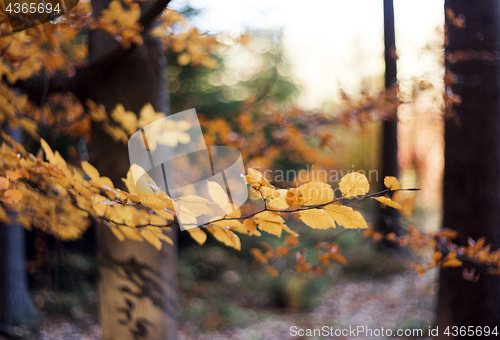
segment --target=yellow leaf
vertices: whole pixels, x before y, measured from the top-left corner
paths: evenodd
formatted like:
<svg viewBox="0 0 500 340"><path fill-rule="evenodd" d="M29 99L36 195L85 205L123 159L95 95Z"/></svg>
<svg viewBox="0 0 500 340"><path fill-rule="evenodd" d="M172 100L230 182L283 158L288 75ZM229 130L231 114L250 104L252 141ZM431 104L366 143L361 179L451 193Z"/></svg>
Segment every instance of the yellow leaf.
<svg viewBox="0 0 500 340"><path fill-rule="evenodd" d="M125 236L127 238L138 241L143 241L143 238L139 232L136 228L123 226L118 226L119 229Z"/></svg>
<svg viewBox="0 0 500 340"><path fill-rule="evenodd" d="M110 227L110 229L115 236L120 242L126 239L124 235L118 228L114 227Z"/></svg>
<svg viewBox="0 0 500 340"><path fill-rule="evenodd" d="M145 206L154 210L161 210L166 208L167 206L167 204L163 201L154 197L141 197L141 204Z"/></svg>
<svg viewBox="0 0 500 340"><path fill-rule="evenodd" d="M163 234L157 234L155 233L158 237L159 238L164 241L170 244L171 245L173 245L174 244L172 239L169 237Z"/></svg>
<svg viewBox="0 0 500 340"><path fill-rule="evenodd" d="M245 234L248 234L248 232L243 223L238 224L240 225L236 225L229 228L234 232Z"/></svg>
<svg viewBox="0 0 500 340"><path fill-rule="evenodd" d="M108 208L107 207L105 204L100 204L100 202L108 201L106 199L106 198L100 195L96 195L93 199L92 203L93 205L93 209L96 213L97 215L103 217L106 212Z"/></svg>
<svg viewBox="0 0 500 340"><path fill-rule="evenodd" d="M57 162L54 154L52 150L48 144L44 139L40 139L40 142L43 149L45 153L46 157L50 164L57 164Z"/></svg>
<svg viewBox="0 0 500 340"><path fill-rule="evenodd" d="M174 215L167 211L163 209L164 210L155 210L155 213L164 218L168 220L174 220Z"/></svg>
<svg viewBox="0 0 500 340"><path fill-rule="evenodd" d="M165 117L165 114L160 112L156 112L153 106L149 103L146 103L142 108L140 112L140 118L138 122L139 127L142 128L149 124Z"/></svg>
<svg viewBox="0 0 500 340"><path fill-rule="evenodd" d="M244 177L246 183L255 188L259 188L261 185L261 183L260 182L263 177L261 173L256 170L249 168L247 171L247 176Z"/></svg>
<svg viewBox="0 0 500 340"><path fill-rule="evenodd" d="M60 165L59 169L60 168L69 178L71 175L67 167L67 164L63 157L62 157L58 151L57 150L54 154L55 156L55 160L58 165Z"/></svg>
<svg viewBox="0 0 500 340"><path fill-rule="evenodd" d="M364 195L369 191L370 186L368 180L364 174L356 172L352 172L344 176L339 183L339 187L344 197L352 197Z"/></svg>
<svg viewBox="0 0 500 340"><path fill-rule="evenodd" d="M149 225L150 226L146 226L145 229L146 229L154 233L154 234L158 234L162 233L162 231L161 227L160 227Z"/></svg>
<svg viewBox="0 0 500 340"><path fill-rule="evenodd" d="M115 192L117 193L120 200L125 201L124 203L126 203L128 198L130 195L130 194L126 192L119 189L116 189Z"/></svg>
<svg viewBox="0 0 500 340"><path fill-rule="evenodd" d="M141 229L140 232L144 239L151 244L157 249L159 250L162 248L162 244L160 240L154 233L149 230L145 229Z"/></svg>
<svg viewBox="0 0 500 340"><path fill-rule="evenodd" d="M92 180L93 180L99 183L100 175L97 169L89 163L85 161L81 163L82 168L84 171L90 178Z"/></svg>
<svg viewBox="0 0 500 340"><path fill-rule="evenodd" d="M278 213L269 211L264 211L254 216L257 220L258 225L259 229L280 237L283 229L284 221Z"/></svg>
<svg viewBox="0 0 500 340"><path fill-rule="evenodd" d="M264 211L260 213L255 215L255 218L257 218L259 224L262 221L274 222L275 223L284 223L284 221L281 217L279 213L270 211Z"/></svg>
<svg viewBox="0 0 500 340"><path fill-rule="evenodd" d="M276 236L281 237L283 224L281 223L277 223L264 220L260 220L258 224L260 230L265 231Z"/></svg>
<svg viewBox="0 0 500 340"><path fill-rule="evenodd" d="M91 199L88 199L84 196L78 194L76 197L77 205L77 206L86 211L87 211L91 210L92 206L92 204Z"/></svg>
<svg viewBox="0 0 500 340"><path fill-rule="evenodd" d="M188 195L178 198L177 202L186 207L196 216L199 216L205 214L211 214L212 212L209 206L213 204L212 202L204 198L193 195Z"/></svg>
<svg viewBox="0 0 500 340"><path fill-rule="evenodd" d="M282 229L284 230L290 234L295 237L298 237L299 235L299 234L290 229L287 225L283 224L281 224Z"/></svg>
<svg viewBox="0 0 500 340"><path fill-rule="evenodd" d="M114 185L110 178L104 176L100 178L98 182L105 190L114 190Z"/></svg>
<svg viewBox="0 0 500 340"><path fill-rule="evenodd" d="M374 199L388 206L396 209L403 210L402 206L397 202L394 201L389 198L381 196L382 197L374 197Z"/></svg>
<svg viewBox="0 0 500 340"><path fill-rule="evenodd" d="M331 216L323 209L314 209L301 211L299 213L300 218L305 224L314 229L320 229L335 228L335 223Z"/></svg>
<svg viewBox="0 0 500 340"><path fill-rule="evenodd" d="M180 223L186 226L186 228L192 227L197 225L197 219L195 215L188 209L184 206L180 206L180 211L178 215L178 219Z"/></svg>
<svg viewBox="0 0 500 340"><path fill-rule="evenodd" d="M159 191L154 194L154 197L163 201L167 204L167 210L174 211L176 210L178 205L165 193L160 191Z"/></svg>
<svg viewBox="0 0 500 340"><path fill-rule="evenodd" d="M387 188L391 190L391 191L398 190L402 189L402 186L399 181L395 177L391 176L386 176L384 179L384 184Z"/></svg>
<svg viewBox="0 0 500 340"><path fill-rule="evenodd" d="M237 218L241 217L241 212L240 210L235 208L231 203L230 208L235 210L231 211L233 212L227 213L226 217L229 218Z"/></svg>
<svg viewBox="0 0 500 340"><path fill-rule="evenodd" d="M243 221L243 225L249 235L252 235L256 233L257 231L257 224L255 220L253 219L246 219Z"/></svg>
<svg viewBox="0 0 500 340"><path fill-rule="evenodd" d="M135 193L141 195L141 193L154 193L153 188L158 188L155 182L141 167L134 164L131 168L133 175L133 177L131 173L131 178L132 184L138 192ZM133 178L138 179L136 183L134 182Z"/></svg>
<svg viewBox="0 0 500 340"><path fill-rule="evenodd" d="M228 219L223 219L225 220L215 221L217 222L212 222L212 224L217 225L221 227L228 227L231 229L236 229L237 231L241 231L245 229L243 229L243 225L240 221L236 220Z"/></svg>
<svg viewBox="0 0 500 340"><path fill-rule="evenodd" d="M239 237L235 234L226 228L218 226L212 226L208 227L208 229L213 235L217 240L223 243L228 246L232 247L238 250L242 249L241 248L241 245Z"/></svg>
<svg viewBox="0 0 500 340"><path fill-rule="evenodd" d="M193 228L191 228L187 229L187 230L192 238L199 244L202 245L206 242L207 238L207 237L206 233L199 228L197 227Z"/></svg>
<svg viewBox="0 0 500 340"><path fill-rule="evenodd" d="M312 182L299 186L299 200L300 204L307 205L315 205L319 204L328 203L332 201L334 197L333 192L331 186L325 183L319 182Z"/></svg>
<svg viewBox="0 0 500 340"><path fill-rule="evenodd" d="M163 232L161 228L153 226L148 226L145 228L149 230L154 234L161 240L165 241L170 244L173 245L173 242L171 238L163 234Z"/></svg>
<svg viewBox="0 0 500 340"><path fill-rule="evenodd" d="M136 164L133 164L128 170L126 179L122 178L122 180L125 184L130 194L135 195L139 194L135 184L134 179L133 172L134 174L133 166L141 168Z"/></svg>
<svg viewBox="0 0 500 340"><path fill-rule="evenodd" d="M159 215L151 214L150 217L150 224L155 225L159 225L163 226L167 224L167 220Z"/></svg>
<svg viewBox="0 0 500 340"><path fill-rule="evenodd" d="M262 194L263 197L267 199L273 199L279 197L281 197L281 194L273 187L261 186L259 189L259 190Z"/></svg>
<svg viewBox="0 0 500 340"><path fill-rule="evenodd" d="M330 204L325 207L324 209L331 217L337 223L345 228L352 229L364 229L368 227L366 222L363 217L359 212L353 210L352 208L340 205Z"/></svg>
<svg viewBox="0 0 500 340"><path fill-rule="evenodd" d="M80 183L75 181L74 186L75 190L80 194L90 201L91 201L91 198L92 194L89 189L88 189Z"/></svg>
<svg viewBox="0 0 500 340"><path fill-rule="evenodd" d="M263 187L272 188L274 189L274 187L269 183L265 177L262 177L260 181L260 182Z"/></svg>
<svg viewBox="0 0 500 340"><path fill-rule="evenodd" d="M269 201L268 206L277 210L284 210L288 208L289 206L287 203L286 198L284 197L280 197Z"/></svg>
<svg viewBox="0 0 500 340"><path fill-rule="evenodd" d="M213 202L220 206L223 210L227 213L229 202L229 200L225 190L217 183L212 181L208 181L207 186L208 184L208 189L210 197L212 198ZM230 211L229 212L232 210L229 206Z"/></svg>
<svg viewBox="0 0 500 340"><path fill-rule="evenodd" d="M299 196L299 192L298 188L289 188L291 189L287 190L285 197L287 205L290 207L292 207L300 202L298 202Z"/></svg>

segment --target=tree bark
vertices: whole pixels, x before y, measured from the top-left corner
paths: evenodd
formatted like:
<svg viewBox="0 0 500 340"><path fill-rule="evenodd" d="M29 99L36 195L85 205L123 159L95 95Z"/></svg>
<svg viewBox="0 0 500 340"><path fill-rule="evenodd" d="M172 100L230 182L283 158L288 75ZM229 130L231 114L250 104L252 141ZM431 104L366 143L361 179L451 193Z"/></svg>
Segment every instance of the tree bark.
<svg viewBox="0 0 500 340"><path fill-rule="evenodd" d="M25 262L26 258L25 249L24 230L20 225L14 224L0 224L0 330L8 334L15 334L13 327L27 323L37 316L36 310L31 300L28 289Z"/></svg>
<svg viewBox="0 0 500 340"><path fill-rule="evenodd" d="M498 189L500 185L500 66L498 60L492 61L472 60L446 64L455 75L457 80L452 87L453 92L462 97L462 103L454 108L456 118L447 120L445 124L445 158L443 202L443 227L457 230L459 234L457 243L465 245L468 236L475 240L482 237L496 249L500 247L500 193ZM500 277L488 274L481 268L477 268L481 275L477 283L466 281L461 274L463 268L456 269L441 269L437 319L441 337L450 339L442 334L447 326L500 326ZM466 28L459 28L448 22L449 45L445 48L447 52L454 52L459 50L498 51L500 47L500 2L493 0L485 0L472 2L468 0L445 0L445 7L452 9L457 16L461 14L465 15Z"/></svg>
<svg viewBox="0 0 500 340"><path fill-rule="evenodd" d="M397 65L395 55L395 50L396 46L395 37L394 8L393 0L383 0L384 10L384 24L385 66L385 89L389 92L397 83ZM398 142L397 138L398 128L397 109L395 110L393 119L382 122L382 145L381 166L382 180L387 176L391 176L398 177L399 172L398 167ZM380 207L380 219L377 224L377 229L385 234L392 232L399 234L399 214L397 210L389 207ZM388 246L394 243L384 243ZM397 96L396 91L393 96Z"/></svg>
<svg viewBox="0 0 500 340"><path fill-rule="evenodd" d="M105 225L98 225L97 230L98 253L100 270L100 302L101 322L104 340L169 339L177 339L177 247L165 244L160 252L148 243L129 240L120 243ZM168 95L164 74L166 65L161 43L145 33L143 46L137 46L94 79L92 86L85 88L82 95L104 105L109 113L120 102L126 109L138 113L145 104L151 103L156 110L169 114ZM111 137L95 126L93 132L91 152L94 156L92 162L102 174L110 177L114 183L121 183L130 165L127 147L121 143L114 142ZM101 32L93 32L90 41L90 62L98 60L108 53L111 37ZM95 1L93 4L95 13L107 5L108 1ZM174 230L169 236L176 242L176 234ZM146 7L154 4L145 3Z"/></svg>

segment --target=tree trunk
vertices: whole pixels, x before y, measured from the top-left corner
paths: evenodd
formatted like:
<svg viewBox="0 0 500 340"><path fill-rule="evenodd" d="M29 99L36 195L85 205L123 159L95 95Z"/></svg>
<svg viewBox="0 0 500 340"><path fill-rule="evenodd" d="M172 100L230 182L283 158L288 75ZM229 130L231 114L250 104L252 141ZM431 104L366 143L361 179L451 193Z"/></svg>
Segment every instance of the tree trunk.
<svg viewBox="0 0 500 340"><path fill-rule="evenodd" d="M160 252L148 243L129 240L120 243L105 225L98 225L97 230L98 251L100 270L100 300L101 322L104 340L152 339L177 339L177 256L176 248L165 243ZM93 81L93 85L85 91L83 97L92 99L98 103L103 103L109 113L120 102L126 109L138 113L146 103L151 103L156 110L169 114L168 93L164 78L165 60L161 44L148 34L144 35L144 45L136 47ZM111 137L98 128L94 126L92 145L93 163L102 174L110 177L114 183L120 183L130 166L127 146L113 141ZM90 60L97 60L116 43L107 35L101 32L93 32L90 41ZM107 5L108 1L93 1L94 11L98 12ZM169 236L176 242L175 230Z"/></svg>
<svg viewBox="0 0 500 340"><path fill-rule="evenodd" d="M0 331L9 334L15 334L14 327L22 324L26 324L38 315L30 297L28 288L26 268L26 258L24 230L20 225L14 224L2 224L0 226ZM21 134L20 129L9 133L18 142L21 138Z"/></svg>
<svg viewBox="0 0 500 340"><path fill-rule="evenodd" d="M25 249L24 230L20 225L12 224L8 225L0 224L0 331L10 334L15 334L13 326L25 324L38 315L32 303L27 284L27 277L25 263L26 258Z"/></svg>
<svg viewBox="0 0 500 340"><path fill-rule="evenodd" d="M455 107L455 119L447 120L445 126L445 158L443 202L444 207L443 226L457 230L459 234L458 243L464 245L468 236L476 240L483 236L494 250L500 247L500 96L500 65L498 61L486 61L473 60L446 64L456 76L457 81L452 88L453 92L462 97L462 103ZM478 268L481 275L477 284L464 280L461 274L463 269L441 269L437 321L442 338L450 339L442 334L447 326L500 326L500 277L488 274ZM461 14L465 15L466 28L460 28L448 23L449 43L445 51L469 50L493 52L500 49L500 2L493 0L472 1L466 0L445 0L445 7L452 9L457 16Z"/></svg>
<svg viewBox="0 0 500 340"><path fill-rule="evenodd" d="M385 89L390 91L397 83L397 67L395 55L395 36L394 9L393 0L384 0L384 33L385 55ZM397 107L394 113L394 119L389 120L382 122L382 153L381 157L382 161L381 166L382 180L387 176L391 176L398 177L398 143L397 136L398 130ZM392 232L399 234L399 214L397 210L389 207L380 207L380 219L377 224L377 229L385 234ZM387 245L393 245L393 243L384 243ZM397 96L396 91L393 96ZM395 102L398 99L394 98Z"/></svg>

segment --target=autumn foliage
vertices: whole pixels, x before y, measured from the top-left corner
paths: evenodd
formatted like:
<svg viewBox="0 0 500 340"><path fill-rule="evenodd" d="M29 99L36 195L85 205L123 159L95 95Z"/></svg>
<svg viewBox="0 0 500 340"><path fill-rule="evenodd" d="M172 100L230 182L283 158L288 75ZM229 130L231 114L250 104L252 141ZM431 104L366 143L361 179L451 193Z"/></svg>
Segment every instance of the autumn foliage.
<svg viewBox="0 0 500 340"><path fill-rule="evenodd" d="M64 135L84 137L88 142L91 138L90 125L97 124L117 142L126 143L131 135L145 126L166 116L147 103L139 113L129 112L120 104L108 113L102 104L87 100L83 103L71 93L53 93L41 102L34 101L15 85L34 77L70 76L88 62L87 30L101 30L115 38L124 49L143 42L143 27L139 22L141 11L138 2L131 0L113 0L99 17L95 17L88 2L81 2L71 11L52 23L47 23L0 39L0 124L6 128L1 132L0 187L0 221L4 223L19 223L27 229L38 228L63 240L78 239L91 224L91 218L105 223L119 240L129 239L149 242L158 249L173 241L162 232L177 227L179 219L195 225L196 217L217 205L225 213L206 224L186 231L201 245L206 243L208 233L225 245L240 250L241 244L239 234L259 236L264 232L280 237L286 233L283 244L274 248L263 242L262 249L253 249L252 254L273 275L279 275L272 265L277 258L294 253L297 272L321 272L334 261L347 266L347 262L338 243L321 242L316 246L317 254L314 264L309 262L305 253L299 249L299 235L287 225L288 219L296 219L312 229L324 229L342 227L346 229L364 229L364 236L378 242L385 240L416 251L426 247L433 249L432 260L411 266L420 274L435 266L456 267L467 261L489 268L490 273L500 275L500 251L491 251L483 239L470 241L467 247L452 244L456 234L450 229L427 234L412 226L403 237L393 234L383 235L373 230L360 212L347 205L351 199L373 200L409 215L414 207L413 202L399 193L405 191L395 177L384 178L385 190L369 194L370 185L365 175L354 171L346 175L339 182L340 197L334 197L334 190L329 183L310 182L292 188L276 188L257 170L249 168L243 178L260 201L260 207L252 205L253 211L245 212L233 208L224 190L215 182L207 183L211 200L191 195L173 200L150 179L135 183L131 171L145 172L135 164L123 180L127 190L122 190L107 177L103 176L88 162L73 166L39 136L40 130L55 130ZM201 121L211 145L217 141L243 149L250 164L257 159L267 166L284 151L308 162L316 162L322 168L332 167L331 160L322 156L317 147L331 147L335 142L330 127L338 125L363 127L372 121L395 118L389 115L399 103L396 87L380 94L364 96L359 102L344 95L345 105L335 116L322 112L313 114L294 108L284 108L269 103L258 111L250 99L232 122L204 117ZM150 34L162 40L164 47L178 53L178 64L215 68L218 64L210 55L221 43L189 26L182 14L165 9ZM21 129L40 142L41 150L35 154L29 153L5 131ZM175 126L163 142L175 137L182 143L183 126ZM479 55L448 55L447 58L491 58L479 52ZM445 99L447 107L460 101L449 92ZM235 140L228 137L235 128L241 131L241 138ZM464 271L464 278L473 281L478 279L474 272ZM266 131L273 136L272 144L263 136ZM2 32L8 31L4 20L0 26ZM452 17L458 26L461 18ZM315 137L315 145L306 143ZM183 216L177 216L175 211L183 211ZM393 192L392 200L387 194Z"/></svg>

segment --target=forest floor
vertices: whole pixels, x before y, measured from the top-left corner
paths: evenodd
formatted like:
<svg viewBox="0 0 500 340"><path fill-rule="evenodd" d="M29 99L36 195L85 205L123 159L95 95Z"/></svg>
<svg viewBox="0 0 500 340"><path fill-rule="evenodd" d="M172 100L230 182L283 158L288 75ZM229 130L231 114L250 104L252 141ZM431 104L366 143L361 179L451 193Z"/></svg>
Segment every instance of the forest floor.
<svg viewBox="0 0 500 340"><path fill-rule="evenodd" d="M285 309L261 309L241 307L238 312L246 321L244 326L202 327L198 318L182 317L180 323L179 338L183 340L204 339L217 340L306 339L368 339L368 336L352 337L336 337L332 336L308 337L292 336L290 332L293 325L298 329L316 329L325 326L343 329L351 327L364 326L372 330L389 329L395 331L399 329L424 329L424 334L433 321L437 287L436 278L437 272L433 270L423 275L418 275L411 271L404 271L387 276L369 279L342 278L333 285L324 287L313 306L298 312L292 312ZM98 322L97 313L85 314L77 322L74 316L63 314L45 314L37 330L18 330L25 334L23 338L33 340L100 340L100 327Z"/></svg>

